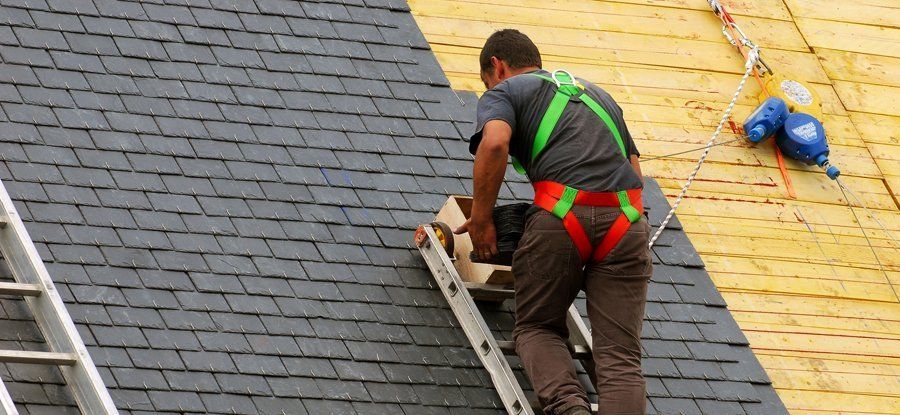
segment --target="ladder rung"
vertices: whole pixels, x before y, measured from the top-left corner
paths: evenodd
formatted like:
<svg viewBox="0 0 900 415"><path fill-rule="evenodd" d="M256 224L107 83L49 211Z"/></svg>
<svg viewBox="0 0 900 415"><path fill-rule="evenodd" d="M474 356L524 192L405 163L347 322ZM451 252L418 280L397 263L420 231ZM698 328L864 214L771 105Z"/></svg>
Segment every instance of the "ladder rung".
<svg viewBox="0 0 900 415"><path fill-rule="evenodd" d="M0 282L0 294L9 295L32 296L40 296L42 292L40 286L37 284L29 284L9 282Z"/></svg>
<svg viewBox="0 0 900 415"><path fill-rule="evenodd" d="M515 293L513 288L506 285L490 284L465 282L465 286L474 300L489 300L493 301L509 299L513 298Z"/></svg>
<svg viewBox="0 0 900 415"><path fill-rule="evenodd" d="M586 359L591 357L591 351L587 347L578 345L579 346L574 346L574 353L571 355L576 359ZM515 355L515 345L513 341L504 341L498 340L497 343L500 349L507 355Z"/></svg>
<svg viewBox="0 0 900 415"><path fill-rule="evenodd" d="M535 399L533 400L529 400L529 403L536 413L541 413L542 409L543 409L539 402ZM590 410L591 414L598 414L599 410L599 406L595 403L591 403L590 406Z"/></svg>
<svg viewBox="0 0 900 415"><path fill-rule="evenodd" d="M5 363L22 363L37 364L58 365L73 366L77 361L75 353L63 353L13 350L0 350L0 362Z"/></svg>

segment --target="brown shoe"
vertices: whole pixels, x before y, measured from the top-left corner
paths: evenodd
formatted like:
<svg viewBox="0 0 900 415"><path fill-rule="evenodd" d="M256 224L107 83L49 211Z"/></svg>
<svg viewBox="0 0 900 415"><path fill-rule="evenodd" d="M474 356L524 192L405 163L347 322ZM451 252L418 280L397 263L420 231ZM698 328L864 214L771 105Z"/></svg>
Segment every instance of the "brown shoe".
<svg viewBox="0 0 900 415"><path fill-rule="evenodd" d="M562 415L591 415L590 411L587 408L579 406L578 406L571 408L561 414Z"/></svg>

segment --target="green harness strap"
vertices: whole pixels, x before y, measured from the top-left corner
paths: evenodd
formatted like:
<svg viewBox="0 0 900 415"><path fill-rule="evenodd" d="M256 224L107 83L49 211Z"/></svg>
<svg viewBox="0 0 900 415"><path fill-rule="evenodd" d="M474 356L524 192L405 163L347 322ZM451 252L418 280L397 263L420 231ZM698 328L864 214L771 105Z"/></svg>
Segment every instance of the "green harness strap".
<svg viewBox="0 0 900 415"><path fill-rule="evenodd" d="M557 91L543 115L534 139L531 153L530 162L533 163L539 153L545 148L550 137L568 104L574 96L589 107L604 123L613 134L624 158L628 159L627 152L619 130L606 110L583 90L568 72L561 70L557 70L552 73L551 77L538 74L530 74L557 85ZM566 190L551 212L561 219L567 214L574 204L574 200L578 193L577 189L566 186ZM616 192L620 204L620 208L632 224L638 221L641 215L631 204L626 191ZM514 156L512 162L515 169L521 174L526 174L524 167Z"/></svg>

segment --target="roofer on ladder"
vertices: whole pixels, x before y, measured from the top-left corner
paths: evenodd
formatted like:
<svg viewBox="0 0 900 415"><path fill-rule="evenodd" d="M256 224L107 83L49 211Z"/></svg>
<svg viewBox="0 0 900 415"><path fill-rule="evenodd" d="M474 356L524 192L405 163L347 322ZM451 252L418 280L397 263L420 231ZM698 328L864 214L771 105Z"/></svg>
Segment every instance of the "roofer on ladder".
<svg viewBox="0 0 900 415"><path fill-rule="evenodd" d="M512 270L515 277L516 325L514 335L516 348L546 414L581 415L590 414L588 396L577 378L567 342L566 312L580 290L586 291L601 415L645 414L645 382L642 375L640 339L648 282L653 272L648 244L650 228L644 216L641 200L642 178L638 161L639 153L623 120L621 109L607 92L564 71L543 71L541 57L536 45L520 31L505 29L489 36L480 55L481 78L488 89L478 101L476 133L471 137L470 150L474 155L474 200L470 219L455 232L470 234L475 254L483 261L499 253L492 213L510 154L518 171L526 173L535 189L535 205L528 211L525 232L513 257Z"/></svg>

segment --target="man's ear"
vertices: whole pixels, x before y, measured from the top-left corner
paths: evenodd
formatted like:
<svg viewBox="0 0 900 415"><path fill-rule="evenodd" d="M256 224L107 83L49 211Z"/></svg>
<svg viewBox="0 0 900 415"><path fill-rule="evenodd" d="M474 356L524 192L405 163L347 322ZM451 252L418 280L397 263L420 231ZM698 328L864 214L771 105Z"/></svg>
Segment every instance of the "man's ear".
<svg viewBox="0 0 900 415"><path fill-rule="evenodd" d="M494 74L497 78L503 80L502 76L505 72L505 67L504 69L503 61L495 56L491 56L491 62L493 69Z"/></svg>

